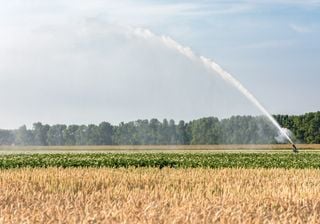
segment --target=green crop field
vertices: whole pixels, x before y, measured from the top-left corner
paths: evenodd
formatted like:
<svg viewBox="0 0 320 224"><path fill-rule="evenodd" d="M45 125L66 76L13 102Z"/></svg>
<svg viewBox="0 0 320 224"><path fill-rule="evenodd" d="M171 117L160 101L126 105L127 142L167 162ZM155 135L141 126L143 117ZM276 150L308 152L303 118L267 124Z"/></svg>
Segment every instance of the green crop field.
<svg viewBox="0 0 320 224"><path fill-rule="evenodd" d="M86 153L78 154L74 153L52 154L20 154L4 155L0 156L0 168L3 169L29 167L35 168L40 167L105 167L116 168L125 167L157 167L161 168L165 167L178 168L289 168L320 168L320 154L316 153L304 153L296 154L284 152L285 153L234 153L229 153Z"/></svg>

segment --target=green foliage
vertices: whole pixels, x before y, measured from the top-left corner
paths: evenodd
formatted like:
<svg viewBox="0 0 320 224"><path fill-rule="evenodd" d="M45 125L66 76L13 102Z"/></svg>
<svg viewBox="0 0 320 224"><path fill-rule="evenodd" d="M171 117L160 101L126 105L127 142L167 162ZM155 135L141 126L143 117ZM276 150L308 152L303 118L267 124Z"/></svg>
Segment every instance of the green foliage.
<svg viewBox="0 0 320 224"><path fill-rule="evenodd" d="M14 144L15 140L15 133L14 135L13 131L7 130L1 130L0 128L0 145L10 145Z"/></svg>
<svg viewBox="0 0 320 224"><path fill-rule="evenodd" d="M47 140L49 145L65 145L65 140L64 136L65 136L64 132L66 131L67 127L66 125L54 125L50 127L47 136Z"/></svg>
<svg viewBox="0 0 320 224"><path fill-rule="evenodd" d="M77 143L77 132L79 128L79 126L77 125L70 125L64 130L64 134L63 136L65 140L65 145L76 145Z"/></svg>
<svg viewBox="0 0 320 224"><path fill-rule="evenodd" d="M10 155L4 155L0 156L0 169L4 169L28 167L79 167L110 167L114 168L125 167L157 167L161 168L165 167L178 168L263 168L283 168L287 169L294 168L306 168L310 169L313 168L320 169L320 154L316 153L302 153L297 155L290 153L126 153L111 153L101 154L87 154L32 154Z"/></svg>
<svg viewBox="0 0 320 224"><path fill-rule="evenodd" d="M209 118L204 118L191 122L190 126L192 139L191 140L191 144L202 144L200 145L209 144L219 144L221 135L221 129L219 120L216 118L211 117Z"/></svg>
<svg viewBox="0 0 320 224"><path fill-rule="evenodd" d="M127 123L121 122L118 126L114 126L107 122L103 122L97 126L93 124L85 125L44 125L39 122L34 124L32 129L28 130L25 125L16 130L0 130L0 145L10 145L14 144L19 145L172 145L193 144L197 145L216 144L275 144L278 131L264 116L234 116L230 118L219 120L218 118L212 117L203 118L187 122L181 121L177 124L172 120L164 119L161 123L158 119L132 121ZM289 129L294 133L294 142L305 143L320 144L320 111L299 116L277 115L275 117L282 126Z"/></svg>
<svg viewBox="0 0 320 224"><path fill-rule="evenodd" d="M317 113L308 113L304 115L296 116L280 115L276 115L275 118L279 121L280 125L291 130L296 138L296 139L302 143L315 144L320 144L320 112L315 112Z"/></svg>
<svg viewBox="0 0 320 224"><path fill-rule="evenodd" d="M107 122L101 122L99 126L99 141L98 146L99 144L104 145L111 145L113 144L112 140L113 132L113 128L111 124Z"/></svg>
<svg viewBox="0 0 320 224"><path fill-rule="evenodd" d="M16 129L15 136L15 143L18 145L32 145L34 143L33 134L31 130L27 130L27 127L24 125L17 130Z"/></svg>
<svg viewBox="0 0 320 224"><path fill-rule="evenodd" d="M50 128L50 126L48 125L42 125L42 123L38 122L33 124L33 133L34 139L33 144L35 145L39 145L44 146L48 145L48 132Z"/></svg>

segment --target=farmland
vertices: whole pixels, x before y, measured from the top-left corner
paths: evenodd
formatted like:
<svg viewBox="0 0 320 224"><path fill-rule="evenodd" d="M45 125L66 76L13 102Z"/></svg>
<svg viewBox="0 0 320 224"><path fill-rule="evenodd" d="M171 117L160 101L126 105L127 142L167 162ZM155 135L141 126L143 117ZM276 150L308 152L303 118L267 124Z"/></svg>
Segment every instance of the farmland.
<svg viewBox="0 0 320 224"><path fill-rule="evenodd" d="M11 147L3 146L0 150L0 188L2 192L0 196L0 223L200 223L318 223L320 211L320 156L318 145L299 145L301 152L293 155L288 145L260 145L256 146L242 145L224 146L116 146L30 147Z"/></svg>
<svg viewBox="0 0 320 224"><path fill-rule="evenodd" d="M0 171L0 185L1 189L0 202L0 223L143 223L264 223L318 223L320 216L320 174L318 170L252 169L170 169L140 168L136 169L84 168L49 168L45 169L13 169Z"/></svg>

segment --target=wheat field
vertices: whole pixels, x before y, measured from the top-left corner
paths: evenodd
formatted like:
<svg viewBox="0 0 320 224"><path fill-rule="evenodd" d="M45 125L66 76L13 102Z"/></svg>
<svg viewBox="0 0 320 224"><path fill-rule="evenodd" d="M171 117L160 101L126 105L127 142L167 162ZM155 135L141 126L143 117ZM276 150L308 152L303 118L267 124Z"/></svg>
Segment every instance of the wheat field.
<svg viewBox="0 0 320 224"><path fill-rule="evenodd" d="M253 169L161 169L141 168L137 169L77 168L62 169L58 168L49 168L47 169L13 169L0 171L0 223L319 223L320 217L320 172L316 170Z"/></svg>

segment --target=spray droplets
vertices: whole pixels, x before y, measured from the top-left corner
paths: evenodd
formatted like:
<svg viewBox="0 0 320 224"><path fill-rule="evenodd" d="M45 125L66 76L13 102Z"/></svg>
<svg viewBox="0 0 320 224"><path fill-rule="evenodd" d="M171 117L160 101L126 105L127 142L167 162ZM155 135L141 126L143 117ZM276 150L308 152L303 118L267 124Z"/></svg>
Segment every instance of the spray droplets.
<svg viewBox="0 0 320 224"><path fill-rule="evenodd" d="M146 29L140 28L136 28L134 29L133 30L133 34L139 37L141 37L145 39L155 38L157 36L150 31Z"/></svg>
<svg viewBox="0 0 320 224"><path fill-rule="evenodd" d="M166 36L162 36L161 39L164 44L168 47L176 50L185 56L192 60L195 60L196 58L196 56L191 49L192 48L186 47L185 47L181 45L177 42L171 38Z"/></svg>
<svg viewBox="0 0 320 224"><path fill-rule="evenodd" d="M290 137L294 135L293 134L289 129L285 128L281 128L282 130L283 131L279 132L277 137L276 138L277 142L281 143L285 143L287 139L286 135ZM282 134L284 133L287 135Z"/></svg>

